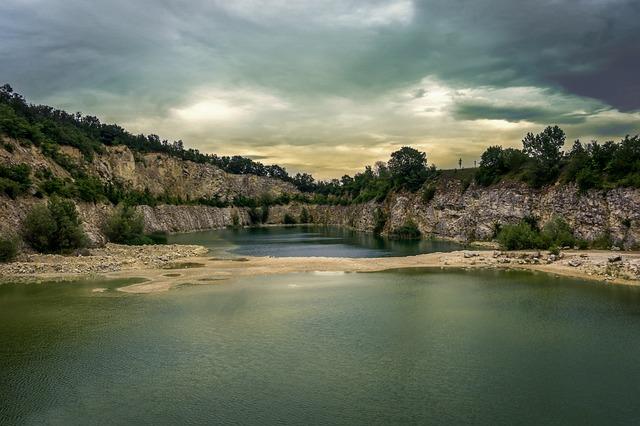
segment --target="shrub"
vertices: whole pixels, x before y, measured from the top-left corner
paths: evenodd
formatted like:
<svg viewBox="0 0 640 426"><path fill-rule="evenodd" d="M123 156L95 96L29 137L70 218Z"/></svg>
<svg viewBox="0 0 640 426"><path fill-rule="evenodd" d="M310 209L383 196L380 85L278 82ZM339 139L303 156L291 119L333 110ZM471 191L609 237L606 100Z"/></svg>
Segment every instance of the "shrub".
<svg viewBox="0 0 640 426"><path fill-rule="evenodd" d="M267 205L263 205L261 208L261 221L262 223L266 223L268 221L269 213L269 206Z"/></svg>
<svg viewBox="0 0 640 426"><path fill-rule="evenodd" d="M22 234L25 241L35 250L46 253L59 252L65 253L85 246L87 241L86 236L83 231L74 203L70 201L55 197L50 199L46 206L42 205L35 206L26 217L22 225Z"/></svg>
<svg viewBox="0 0 640 426"><path fill-rule="evenodd" d="M375 209L374 214L374 227L373 231L375 235L379 235L383 231L386 224L387 218L384 212L381 208L379 208L379 207Z"/></svg>
<svg viewBox="0 0 640 426"><path fill-rule="evenodd" d="M299 223L305 224L311 222L310 216L307 209L303 207L300 214Z"/></svg>
<svg viewBox="0 0 640 426"><path fill-rule="evenodd" d="M133 207L128 205L124 205L119 208L108 218L103 226L103 231L108 240L113 243L138 245L147 243L144 234L144 217L139 213L137 213Z"/></svg>
<svg viewBox="0 0 640 426"><path fill-rule="evenodd" d="M237 211L234 210L231 215L232 227L236 228L240 226L240 219L238 214Z"/></svg>
<svg viewBox="0 0 640 426"><path fill-rule="evenodd" d="M535 248L539 248L543 245L539 234L528 222L522 221L520 223L513 225L504 225L501 229L498 235L498 241L506 250L517 250Z"/></svg>
<svg viewBox="0 0 640 426"><path fill-rule="evenodd" d="M262 222L261 218L261 214L256 207L251 207L248 212L249 217L251 224L258 224Z"/></svg>
<svg viewBox="0 0 640 426"><path fill-rule="evenodd" d="M421 233L416 223L411 220L407 220L401 227L395 229L391 232L390 236L394 238L407 239L416 239L421 237Z"/></svg>
<svg viewBox="0 0 640 426"><path fill-rule="evenodd" d="M436 186L433 184L431 184L426 186L423 190L422 195L422 200L424 203L428 203L434 198L436 191Z"/></svg>
<svg viewBox="0 0 640 426"><path fill-rule="evenodd" d="M613 244L613 242L610 234L608 230L602 234L592 241L591 246L594 249L609 250Z"/></svg>
<svg viewBox="0 0 640 426"><path fill-rule="evenodd" d="M0 165L0 191L14 200L19 195L27 191L31 184L30 174L32 169L26 164L20 164L16 165Z"/></svg>
<svg viewBox="0 0 640 426"><path fill-rule="evenodd" d="M564 247L566 246L573 247L576 241L572 230L566 221L562 218L558 216L554 216L551 220L544 225L542 232L542 237L544 245L549 246L555 246Z"/></svg>
<svg viewBox="0 0 640 426"><path fill-rule="evenodd" d="M14 259L17 254L18 248L17 240L13 239L0 238L0 262L8 262Z"/></svg>
<svg viewBox="0 0 640 426"><path fill-rule="evenodd" d="M291 214L287 213L284 215L283 222L285 224L290 224L288 225L296 224L297 222L296 220Z"/></svg>
<svg viewBox="0 0 640 426"><path fill-rule="evenodd" d="M94 203L106 199L104 193L104 189L102 183L98 178L91 176L76 178L75 182L77 194L80 200Z"/></svg>

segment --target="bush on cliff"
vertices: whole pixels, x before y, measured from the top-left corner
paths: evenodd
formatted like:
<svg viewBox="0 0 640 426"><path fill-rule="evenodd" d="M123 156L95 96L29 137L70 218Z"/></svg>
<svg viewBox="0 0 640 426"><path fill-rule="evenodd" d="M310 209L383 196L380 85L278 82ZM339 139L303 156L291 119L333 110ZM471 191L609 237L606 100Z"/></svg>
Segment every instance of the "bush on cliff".
<svg viewBox="0 0 640 426"><path fill-rule="evenodd" d="M393 238L404 239L416 239L420 238L421 234L420 230L415 222L409 219L401 226L392 230L389 236Z"/></svg>
<svg viewBox="0 0 640 426"><path fill-rule="evenodd" d="M304 224L311 223L312 221L312 219L307 209L303 207L300 214L299 223Z"/></svg>
<svg viewBox="0 0 640 426"><path fill-rule="evenodd" d="M14 259L17 254L18 250L18 244L16 240L12 239L0 238L0 262L8 262Z"/></svg>
<svg viewBox="0 0 640 426"><path fill-rule="evenodd" d="M288 225L292 225L297 223L296 219L290 214L288 213L284 214L283 223Z"/></svg>
<svg viewBox="0 0 640 426"><path fill-rule="evenodd" d="M52 253L56 252L67 253L86 246L87 239L81 225L75 205L72 201L55 197L50 199L47 205L36 205L29 213L24 220L22 226L22 235L24 239L34 250L45 253Z"/></svg>
<svg viewBox="0 0 640 426"><path fill-rule="evenodd" d="M551 220L544 225L541 235L542 237L543 245L547 247L555 246L560 247L573 247L576 243L576 239L570 226L561 216L554 216Z"/></svg>
<svg viewBox="0 0 640 426"><path fill-rule="evenodd" d="M166 234L159 232L148 234L144 234L144 219L143 215L135 211L133 207L128 205L124 205L117 209L115 213L108 218L103 227L103 232L110 242L121 244L134 245L159 244L166 244L167 241Z"/></svg>
<svg viewBox="0 0 640 426"><path fill-rule="evenodd" d="M520 223L513 225L506 225L502 226L497 238L502 247L508 250L519 250L536 248L540 248L543 244L542 239L539 233L529 222L521 221Z"/></svg>
<svg viewBox="0 0 640 426"><path fill-rule="evenodd" d="M571 228L565 220L559 216L555 216L545 224L541 232L532 218L523 219L520 223L513 225L505 225L500 228L497 237L499 243L506 249L511 250L534 249L548 249L568 246L573 247L576 243L576 239Z"/></svg>

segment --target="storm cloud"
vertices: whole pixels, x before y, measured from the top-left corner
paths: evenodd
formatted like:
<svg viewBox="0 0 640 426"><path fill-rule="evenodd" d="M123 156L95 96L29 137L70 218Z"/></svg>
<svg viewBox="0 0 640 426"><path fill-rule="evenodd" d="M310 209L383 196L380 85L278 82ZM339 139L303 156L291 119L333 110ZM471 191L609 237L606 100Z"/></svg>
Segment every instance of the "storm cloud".
<svg viewBox="0 0 640 426"><path fill-rule="evenodd" d="M242 154L331 177L361 168L365 164L388 157L389 150L408 144L427 150L431 160L443 167L452 166L459 157L470 163L491 143L518 144L523 134L550 124L560 124L572 138L617 138L640 130L640 80L636 74L640 64L639 2L632 0L543 0L535 2L515 2L511 0L341 1L281 0L154 0L91 2L80 0L4 0L0 5L0 78L32 101L97 115L103 120L117 122L135 132L156 133L211 153Z"/></svg>

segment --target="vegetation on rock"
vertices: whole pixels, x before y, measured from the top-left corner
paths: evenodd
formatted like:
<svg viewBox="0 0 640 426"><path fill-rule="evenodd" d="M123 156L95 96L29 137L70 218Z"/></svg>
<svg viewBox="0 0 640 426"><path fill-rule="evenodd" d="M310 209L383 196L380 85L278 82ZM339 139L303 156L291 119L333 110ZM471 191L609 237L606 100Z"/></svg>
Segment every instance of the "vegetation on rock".
<svg viewBox="0 0 640 426"><path fill-rule="evenodd" d="M144 229L144 218L142 214L137 212L132 206L126 205L122 205L108 218L103 226L103 231L108 240L114 243L132 245L161 244L166 244L167 240L165 233L159 233L145 234Z"/></svg>
<svg viewBox="0 0 640 426"><path fill-rule="evenodd" d="M404 239L416 239L421 237L421 233L417 225L413 220L409 219L401 226L392 230L389 235L391 238Z"/></svg>
<svg viewBox="0 0 640 426"><path fill-rule="evenodd" d="M596 141L583 145L579 140L575 141L571 150L567 152L561 151L566 139L564 132L558 126L548 127L536 135L528 133L522 141L523 150L495 146L489 147L482 155L480 165L476 174L476 180L479 184L487 186L506 178L510 178L523 181L535 187L551 184L559 180L564 183L575 182L582 191L593 188L604 189L622 186L640 188L640 137L637 135L633 137L627 136L618 143L611 141L600 144Z"/></svg>
<svg viewBox="0 0 640 426"><path fill-rule="evenodd" d="M52 197L46 205L41 204L33 207L24 220L22 226L22 237L34 250L45 253L67 253L86 246L87 239L81 225L75 205L72 201L56 197Z"/></svg>
<svg viewBox="0 0 640 426"><path fill-rule="evenodd" d="M8 262L12 260L16 257L18 250L18 244L17 240L13 239L5 238L0 238L0 262Z"/></svg>

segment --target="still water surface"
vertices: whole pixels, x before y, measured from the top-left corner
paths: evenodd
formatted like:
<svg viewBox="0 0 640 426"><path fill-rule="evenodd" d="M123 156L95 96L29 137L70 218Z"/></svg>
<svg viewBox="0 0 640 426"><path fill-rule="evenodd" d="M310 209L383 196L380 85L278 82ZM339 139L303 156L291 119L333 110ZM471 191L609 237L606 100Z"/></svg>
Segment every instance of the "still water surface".
<svg viewBox="0 0 640 426"><path fill-rule="evenodd" d="M300 226L283 226L216 230L170 235L168 242L178 244L199 244L214 250L220 249L240 255L286 257L294 256L331 257L378 257L415 255L424 253L460 250L463 246L449 241L424 239L420 240L394 240L333 226Z"/></svg>
<svg viewBox="0 0 640 426"><path fill-rule="evenodd" d="M457 271L450 272L408 270L369 274L300 274L248 278L213 286L189 286L158 295L133 295L116 292L92 293L91 288L106 286L101 282L0 285L0 424L261 424L332 424L355 425L384 424L526 424L638 424L640 420L640 294L636 288L602 285L523 272ZM112 288L124 282L109 283Z"/></svg>

